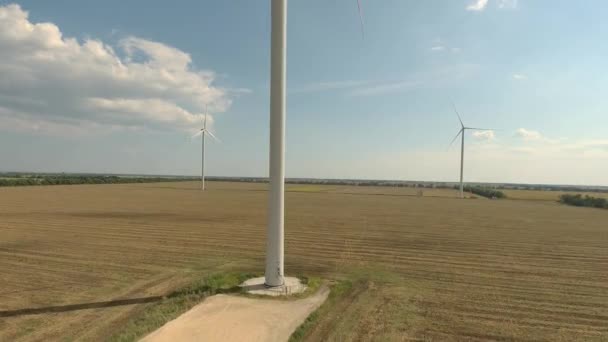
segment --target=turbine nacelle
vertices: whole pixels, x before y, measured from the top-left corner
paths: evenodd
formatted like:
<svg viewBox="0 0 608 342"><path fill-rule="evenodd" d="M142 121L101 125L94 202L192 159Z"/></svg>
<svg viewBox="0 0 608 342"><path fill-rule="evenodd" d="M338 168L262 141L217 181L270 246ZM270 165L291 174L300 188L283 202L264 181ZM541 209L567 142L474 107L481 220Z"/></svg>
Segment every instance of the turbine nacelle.
<svg viewBox="0 0 608 342"><path fill-rule="evenodd" d="M203 128L202 128L196 133L192 136L193 139L199 136L208 135L212 137L214 139L219 142L221 142L221 140L216 137L211 131L207 129L207 114L205 114L204 119L204 123Z"/></svg>

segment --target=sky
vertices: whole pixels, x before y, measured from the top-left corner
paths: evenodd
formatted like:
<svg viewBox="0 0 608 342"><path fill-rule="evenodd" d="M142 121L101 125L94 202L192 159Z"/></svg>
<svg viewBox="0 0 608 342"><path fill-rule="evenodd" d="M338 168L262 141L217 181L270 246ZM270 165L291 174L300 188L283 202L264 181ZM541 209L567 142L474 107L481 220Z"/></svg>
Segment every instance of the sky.
<svg viewBox="0 0 608 342"><path fill-rule="evenodd" d="M474 0L376 1L362 0L363 35L356 0L291 0L288 9L288 67L286 177L458 181L460 144L449 144L461 127L452 105L453 101L467 126L494 128L493 132L466 132L465 181L593 185L608 185L608 75L606 68L608 25L605 19L608 3L598 0ZM269 1L160 1L154 0L86 2L73 0L0 2L0 171L122 173L192 175L200 174L200 140L190 138L201 126L205 111L209 111L212 132L222 141L207 144L207 174L217 176L241 176L264 177L268 176L270 27Z"/></svg>

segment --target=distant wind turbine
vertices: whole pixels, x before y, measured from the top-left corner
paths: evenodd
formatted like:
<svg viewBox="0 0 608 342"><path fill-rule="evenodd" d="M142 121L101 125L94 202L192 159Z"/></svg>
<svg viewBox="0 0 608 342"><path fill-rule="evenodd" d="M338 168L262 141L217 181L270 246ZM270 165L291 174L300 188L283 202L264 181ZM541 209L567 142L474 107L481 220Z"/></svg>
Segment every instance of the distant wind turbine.
<svg viewBox="0 0 608 342"><path fill-rule="evenodd" d="M460 197L464 199L464 186L463 179L464 157L464 141L466 130L489 131L494 131L494 129L483 128L467 127L464 125L461 117L455 105L452 103L454 110L458 117L461 127L457 134L451 142L450 147L458 137L460 134L461 138L461 152L460 175Z"/></svg>
<svg viewBox="0 0 608 342"><path fill-rule="evenodd" d="M211 131L207 129L207 109L205 112L203 126L200 131L194 134L192 138L199 136L201 136L202 144L201 170L201 190L204 191L205 189L205 138L207 134L211 136L214 139L219 142L220 141Z"/></svg>
<svg viewBox="0 0 608 342"><path fill-rule="evenodd" d="M269 198L269 219L267 233L265 276L265 285L269 287L275 287L284 285L284 211L285 145L286 91L286 64L287 26L287 0L271 0L271 49L270 98L270 147L269 170L270 185ZM360 0L357 1L362 32L363 35L363 19Z"/></svg>

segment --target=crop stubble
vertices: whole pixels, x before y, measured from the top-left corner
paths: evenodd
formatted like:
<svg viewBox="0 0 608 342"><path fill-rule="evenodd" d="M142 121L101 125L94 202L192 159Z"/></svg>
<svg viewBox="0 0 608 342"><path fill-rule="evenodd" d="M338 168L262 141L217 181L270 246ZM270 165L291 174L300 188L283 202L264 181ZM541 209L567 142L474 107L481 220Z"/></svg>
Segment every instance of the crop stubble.
<svg viewBox="0 0 608 342"><path fill-rule="evenodd" d="M442 340L478 339L565 340L607 339L608 328L608 211L569 207L550 202L526 201L457 200L454 191L425 189L425 197L417 197L414 190L329 186L325 189L289 185L286 200L286 272L340 278L355 269L377 269L392 275L389 279L369 280L357 298L351 298L330 332L312 332L312 337L371 339L370 332L390 339L403 337ZM63 305L86 304L129 298L145 298L162 295L200 275L232 267L247 270L263 270L267 202L264 184L210 182L209 191L203 194L196 183L29 187L0 189L0 340L38 340L71 337L95 339L109 336L146 304L101 307L52 313ZM50 312L34 315L18 315L16 309L48 308ZM353 329L353 320L370 327ZM382 329L371 327L382 323Z"/></svg>

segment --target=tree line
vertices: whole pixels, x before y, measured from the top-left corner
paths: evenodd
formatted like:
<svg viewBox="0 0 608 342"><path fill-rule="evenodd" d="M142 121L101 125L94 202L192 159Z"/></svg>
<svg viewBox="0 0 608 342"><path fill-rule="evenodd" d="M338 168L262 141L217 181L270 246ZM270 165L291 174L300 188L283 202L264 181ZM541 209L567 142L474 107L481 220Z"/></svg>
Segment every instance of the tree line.
<svg viewBox="0 0 608 342"><path fill-rule="evenodd" d="M168 182L173 181L189 181L194 179L192 178L176 178L154 177L123 177L115 176L93 175L35 175L33 176L25 176L6 178L0 178L0 187L17 186L48 185L66 185L89 184L114 184L137 183Z"/></svg>
<svg viewBox="0 0 608 342"><path fill-rule="evenodd" d="M488 198L492 199L494 198L501 199L506 198L506 195L501 191L494 189L487 188L475 186L465 186L464 189L465 192L470 192L477 195ZM454 188L459 189L458 185Z"/></svg>
<svg viewBox="0 0 608 342"><path fill-rule="evenodd" d="M564 194L560 196L560 202L569 205L581 207L588 207L608 209L608 200L604 198L600 198L594 197L587 195L583 196L580 194Z"/></svg>

